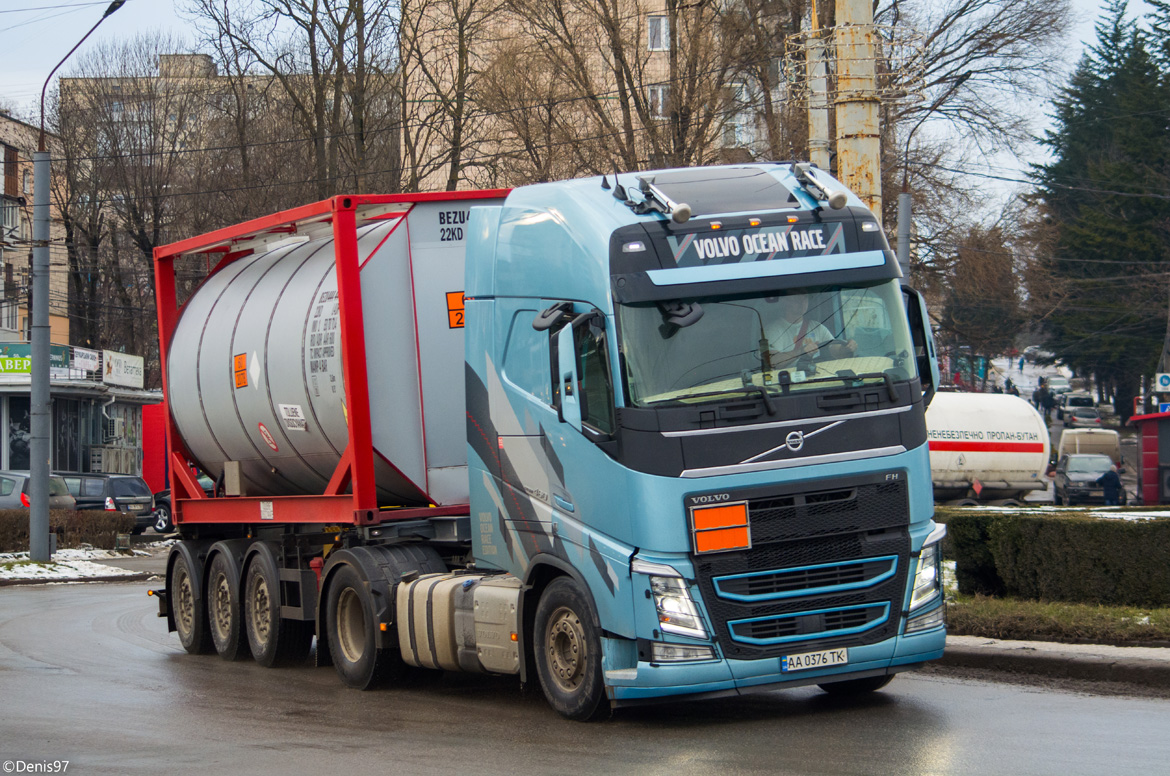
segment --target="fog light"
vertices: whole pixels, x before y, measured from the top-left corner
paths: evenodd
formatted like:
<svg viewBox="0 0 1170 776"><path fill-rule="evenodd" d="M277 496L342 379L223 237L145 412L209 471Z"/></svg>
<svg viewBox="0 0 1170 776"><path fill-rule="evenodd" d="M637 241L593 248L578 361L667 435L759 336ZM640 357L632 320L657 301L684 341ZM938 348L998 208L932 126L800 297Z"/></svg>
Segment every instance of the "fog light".
<svg viewBox="0 0 1170 776"><path fill-rule="evenodd" d="M910 618L907 622L904 633L907 635L940 627L945 626L945 604L944 604L926 613Z"/></svg>
<svg viewBox="0 0 1170 776"><path fill-rule="evenodd" d="M652 662L658 663L703 661L715 659L714 649L710 646L696 646L669 644L654 642L652 646Z"/></svg>

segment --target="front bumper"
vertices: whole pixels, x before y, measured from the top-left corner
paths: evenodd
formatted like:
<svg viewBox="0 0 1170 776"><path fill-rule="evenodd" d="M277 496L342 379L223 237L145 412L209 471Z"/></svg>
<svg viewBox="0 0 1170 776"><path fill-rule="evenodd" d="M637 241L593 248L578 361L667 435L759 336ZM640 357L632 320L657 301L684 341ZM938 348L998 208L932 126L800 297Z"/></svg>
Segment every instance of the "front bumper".
<svg viewBox="0 0 1170 776"><path fill-rule="evenodd" d="M635 668L606 671L606 682L611 702L616 706L640 704L675 696L712 697L737 695L894 673L915 668L925 662L942 658L945 643L945 627L908 636L899 636L879 643L849 648L849 664L828 668L786 673L781 670L781 656L750 660L733 660L721 659L699 663L669 664L638 663Z"/></svg>

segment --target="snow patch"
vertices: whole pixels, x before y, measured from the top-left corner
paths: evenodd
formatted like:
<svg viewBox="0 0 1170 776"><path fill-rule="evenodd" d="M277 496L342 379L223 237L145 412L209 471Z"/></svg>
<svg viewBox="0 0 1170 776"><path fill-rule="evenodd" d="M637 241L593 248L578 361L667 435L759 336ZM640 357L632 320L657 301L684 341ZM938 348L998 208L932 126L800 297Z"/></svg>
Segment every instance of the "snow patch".
<svg viewBox="0 0 1170 776"><path fill-rule="evenodd" d="M35 579L49 581L68 579L109 577L134 575L138 572L109 566L93 562L97 560L125 558L127 554L107 550L93 549L63 549L55 552L50 563L31 562L28 552L16 553L0 553L0 579L21 580ZM151 556L149 552L135 550L131 554L135 556Z"/></svg>

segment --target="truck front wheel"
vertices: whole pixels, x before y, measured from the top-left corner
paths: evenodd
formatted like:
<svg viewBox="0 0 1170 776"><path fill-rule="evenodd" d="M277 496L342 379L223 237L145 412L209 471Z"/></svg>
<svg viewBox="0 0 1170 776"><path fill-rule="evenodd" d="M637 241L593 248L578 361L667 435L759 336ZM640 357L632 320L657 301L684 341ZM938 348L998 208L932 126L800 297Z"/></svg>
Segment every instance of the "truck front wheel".
<svg viewBox="0 0 1170 776"><path fill-rule="evenodd" d="M605 701L600 642L587 595L573 579L561 577L550 583L542 595L535 615L534 632L534 646L536 669L547 700L558 713L567 718L582 721L589 721L608 715L609 707Z"/></svg>
<svg viewBox="0 0 1170 776"><path fill-rule="evenodd" d="M331 580L326 599L326 625L330 653L335 667L343 683L357 689L369 689L383 682L393 670L403 665L400 654L394 649L378 649L376 643L374 605L368 588L357 571L351 565L343 565Z"/></svg>
<svg viewBox="0 0 1170 776"><path fill-rule="evenodd" d="M819 684L820 689L831 695L840 696L848 696L861 695L882 689L892 681L894 675L884 675L837 682Z"/></svg>

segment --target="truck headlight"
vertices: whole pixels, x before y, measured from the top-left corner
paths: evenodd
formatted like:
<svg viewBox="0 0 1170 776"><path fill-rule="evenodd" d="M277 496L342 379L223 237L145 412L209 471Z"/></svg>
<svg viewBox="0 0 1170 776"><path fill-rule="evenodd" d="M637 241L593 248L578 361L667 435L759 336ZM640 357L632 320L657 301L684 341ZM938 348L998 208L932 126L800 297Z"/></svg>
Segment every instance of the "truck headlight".
<svg viewBox="0 0 1170 776"><path fill-rule="evenodd" d="M914 580L914 585L910 605L910 611L914 611L941 593L941 559L940 544L937 542L924 546L921 551Z"/></svg>
<svg viewBox="0 0 1170 776"><path fill-rule="evenodd" d="M702 639L707 639L707 633L698 613L686 582L682 578L672 577L650 576L650 587L656 608L661 631Z"/></svg>
<svg viewBox="0 0 1170 776"><path fill-rule="evenodd" d="M707 640L708 636L690 592L689 587L680 573L670 565L651 562L636 558L631 563L630 568L632 572L648 576L651 595L655 603L660 629L666 632Z"/></svg>

